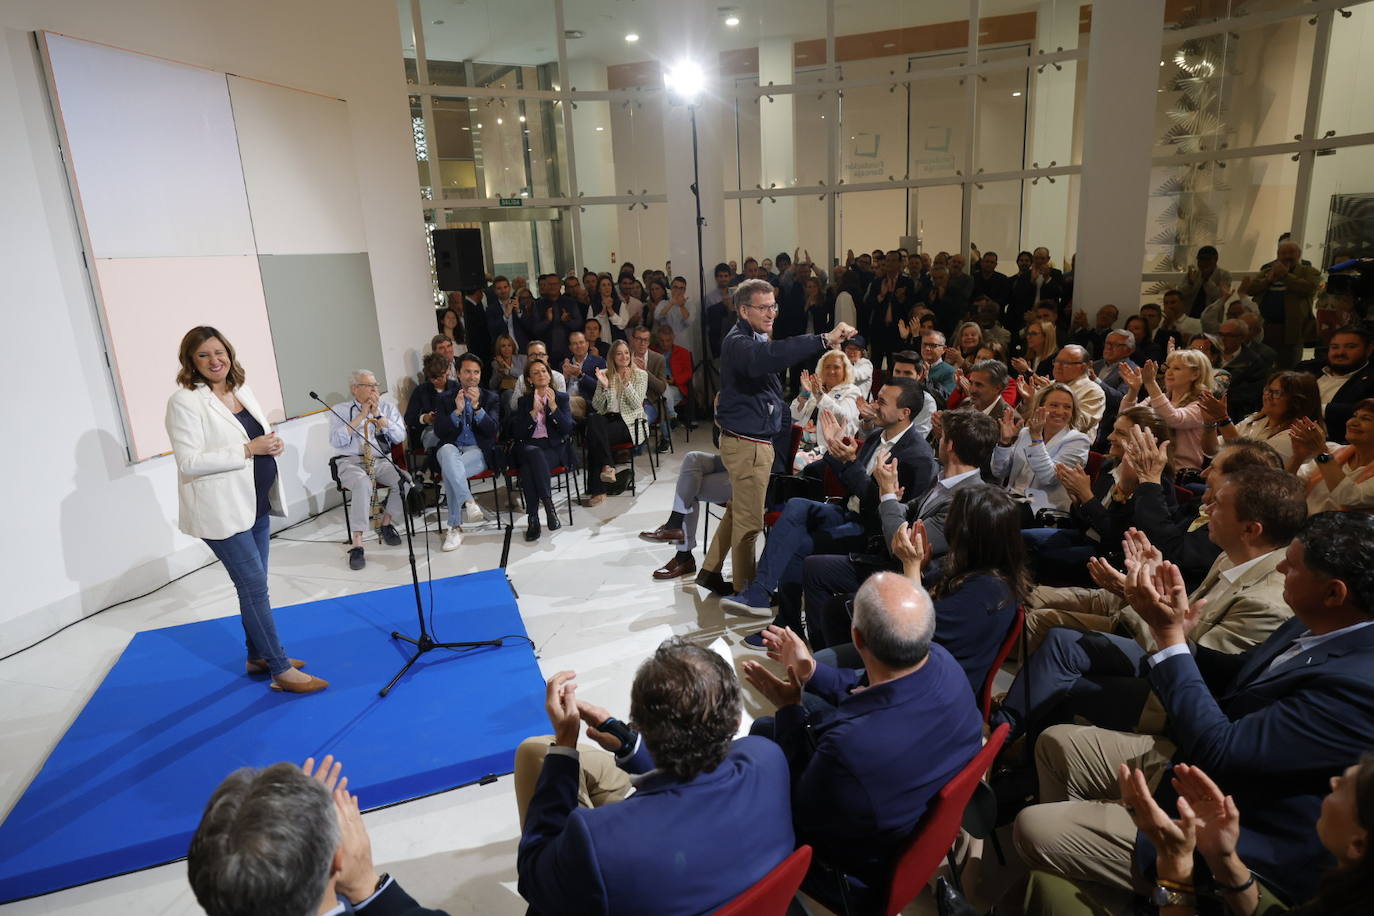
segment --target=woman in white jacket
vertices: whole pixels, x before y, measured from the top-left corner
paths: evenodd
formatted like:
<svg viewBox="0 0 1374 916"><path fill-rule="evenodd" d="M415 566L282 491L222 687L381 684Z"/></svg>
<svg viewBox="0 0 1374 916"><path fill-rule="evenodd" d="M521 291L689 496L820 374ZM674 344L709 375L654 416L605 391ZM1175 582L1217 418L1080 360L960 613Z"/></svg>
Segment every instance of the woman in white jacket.
<svg viewBox="0 0 1374 916"><path fill-rule="evenodd" d="M1016 411L1004 410L1001 421L1001 439L993 454L991 465L994 476L1010 489L1023 492L1030 497L1032 511L1049 508L1061 511L1069 511L1070 499L1056 473L1056 464L1079 468L1085 465L1090 445L1088 436L1072 427L1079 411L1072 391L1064 384L1054 383L1042 389L1033 402L1025 428L1018 430L1021 421Z"/></svg>
<svg viewBox="0 0 1374 916"><path fill-rule="evenodd" d="M844 436L852 437L858 434L860 423L857 400L861 396L859 390L853 383L854 367L842 352L828 349L818 361L814 374L803 371L801 378L801 392L790 405L793 422L803 428L802 446L797 457L798 467L819 459L827 450L827 443L820 425L820 413L828 410L838 422Z"/></svg>
<svg viewBox="0 0 1374 916"><path fill-rule="evenodd" d="M324 689L329 682L298 672L305 662L287 658L278 639L268 594L267 570L271 515L284 515L284 501L275 458L284 448L245 381L231 344L215 328L203 326L191 329L182 340L179 352L178 390L169 398L165 421L178 470L179 529L188 535L202 538L225 567L236 587L247 645L247 673L270 675L270 687L283 692L308 693Z"/></svg>

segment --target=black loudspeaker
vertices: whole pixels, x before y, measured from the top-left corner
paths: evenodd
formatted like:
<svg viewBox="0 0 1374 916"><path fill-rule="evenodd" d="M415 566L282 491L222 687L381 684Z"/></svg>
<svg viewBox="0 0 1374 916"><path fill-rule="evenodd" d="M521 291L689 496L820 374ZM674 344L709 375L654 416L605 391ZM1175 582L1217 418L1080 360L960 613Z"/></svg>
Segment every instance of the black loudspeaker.
<svg viewBox="0 0 1374 916"><path fill-rule="evenodd" d="M445 291L467 291L485 288L485 268L481 230L474 228L432 230L432 239L435 255L436 271L439 288Z"/></svg>

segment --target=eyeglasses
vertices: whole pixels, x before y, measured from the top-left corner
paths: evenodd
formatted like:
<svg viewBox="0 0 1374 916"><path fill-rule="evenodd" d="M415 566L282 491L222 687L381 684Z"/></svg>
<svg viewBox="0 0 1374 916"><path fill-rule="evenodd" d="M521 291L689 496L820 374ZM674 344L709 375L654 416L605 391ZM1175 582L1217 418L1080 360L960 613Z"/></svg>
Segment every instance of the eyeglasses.
<svg viewBox="0 0 1374 916"><path fill-rule="evenodd" d="M761 312L770 313L776 313L779 311L779 307L776 303L771 305L750 305L749 307Z"/></svg>
<svg viewBox="0 0 1374 916"><path fill-rule="evenodd" d="M1286 396L1286 394L1282 389L1272 388L1268 388L1263 391L1263 397L1269 399L1277 399Z"/></svg>
<svg viewBox="0 0 1374 916"><path fill-rule="evenodd" d="M359 382L354 384L358 387L371 388L379 388L378 383L367 383Z"/></svg>

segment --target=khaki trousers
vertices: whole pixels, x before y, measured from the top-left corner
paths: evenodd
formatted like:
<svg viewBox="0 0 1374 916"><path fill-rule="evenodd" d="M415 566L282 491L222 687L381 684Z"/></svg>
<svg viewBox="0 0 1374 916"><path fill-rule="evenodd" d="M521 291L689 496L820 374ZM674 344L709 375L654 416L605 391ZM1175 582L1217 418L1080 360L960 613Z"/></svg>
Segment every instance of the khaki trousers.
<svg viewBox="0 0 1374 916"><path fill-rule="evenodd" d="M755 543L764 526L765 499L774 459L773 445L722 435L720 442L720 455L731 485L731 497L706 553L702 567L704 571L721 573L727 551L731 558L732 569L731 578L736 592L741 591L754 578L756 566Z"/></svg>
<svg viewBox="0 0 1374 916"><path fill-rule="evenodd" d="M629 775L616 765L613 755L599 748L583 746L578 748L581 771L581 782L578 792L578 804L582 807L595 807L622 800L629 794L631 784ZM552 734L525 739L517 748L515 758L514 781L519 822L522 828L529 803L535 791L545 758L554 739Z"/></svg>
<svg viewBox="0 0 1374 916"><path fill-rule="evenodd" d="M1176 747L1164 737L1123 733L1091 726L1058 725L1046 730L1034 746L1040 786L1040 803L1021 811L1014 824L1014 843L1029 868L1054 873L1077 883L1084 882L1128 892L1135 888L1132 873L1132 854L1137 831L1133 821L1121 805L1117 769L1122 762L1143 771L1151 788L1157 785Z"/></svg>

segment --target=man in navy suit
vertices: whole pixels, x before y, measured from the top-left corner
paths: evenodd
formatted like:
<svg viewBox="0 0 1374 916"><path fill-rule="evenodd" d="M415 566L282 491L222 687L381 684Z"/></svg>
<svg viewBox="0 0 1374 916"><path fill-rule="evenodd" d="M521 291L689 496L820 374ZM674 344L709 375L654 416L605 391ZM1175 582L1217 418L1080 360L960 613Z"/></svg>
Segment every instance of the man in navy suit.
<svg viewBox="0 0 1374 916"><path fill-rule="evenodd" d="M851 639L864 665L863 671L834 668L817 662L797 634L780 628L769 628L770 654L786 667L786 681L750 659L742 664L745 678L778 707L772 735L786 753L791 775L794 822L799 842L812 845L817 862L850 876L850 894L882 893L897 850L921 819L934 795L975 756L982 744L981 719L962 668L944 648L932 644L936 623L932 600L920 585L898 574L881 573L870 578L856 593ZM805 889L823 898L835 896L835 884L824 880L824 867L814 866ZM820 703L803 703L803 689Z"/></svg>
<svg viewBox="0 0 1374 916"><path fill-rule="evenodd" d="M1127 599L1150 628L1157 650L1146 659L1147 677L1169 716L1168 737L1126 734L1088 726L1062 725L1046 730L1035 747L1041 804L1023 810L1016 821L1016 843L1029 867L1056 872L1082 884L1088 894L1119 895L1133 888L1132 862L1137 832L1130 816L1119 806L1100 803L1120 796L1114 785L1120 763L1144 769L1162 804L1171 809L1175 801L1165 771L1171 761L1203 767L1245 814L1236 852L1271 889L1293 902L1314 895L1318 878L1333 862L1312 829L1330 782L1374 743L1374 518L1358 512L1322 512L1310 518L1287 549L1278 569L1284 576L1284 599L1295 615L1264 642L1241 655L1191 647L1186 638L1200 607L1190 607L1179 570L1169 563L1145 562L1134 565L1125 587ZM1143 853L1138 868L1152 866Z"/></svg>
<svg viewBox="0 0 1374 916"><path fill-rule="evenodd" d="M520 314L517 301L513 295L509 280L503 276L496 276L487 297L486 322L490 339L494 345L497 338L502 335L510 336L516 342L516 351L521 354L526 350L529 338L527 326L527 316Z"/></svg>
<svg viewBox="0 0 1374 916"><path fill-rule="evenodd" d="M935 483L938 472L935 458L923 436L912 428L912 420L924 407L924 391L914 379L894 379L880 389L876 406L875 430L861 445L841 438L838 425L822 414L822 424L827 424L827 454L822 460L850 495L859 498L859 512L832 503L798 498L789 500L770 532L753 580L742 592L721 601L722 608L756 616L768 616L773 594L788 591L795 593L785 600L775 623L800 631L801 617L799 605L802 561L813 553L832 554L864 549L869 536L878 534L877 511L879 495L873 469L888 459L896 459L898 478L911 494L926 493ZM755 634L744 642L754 648L762 648L761 635Z"/></svg>
<svg viewBox="0 0 1374 916"><path fill-rule="evenodd" d="M209 916L233 916L244 913L276 913L297 916L342 916L348 912L368 916L445 916L444 912L420 907L389 874L377 874L357 799L339 781L342 765L327 755L316 769L314 759L307 759L302 767L283 762L261 769L242 767L225 778L208 801L187 855L187 876L199 904Z"/></svg>
<svg viewBox="0 0 1374 916"><path fill-rule="evenodd" d="M549 680L545 702L555 735L522 743L516 758L517 803L523 808L523 831L518 853L519 891L535 913L682 916L715 910L752 886L792 853L794 846L786 760L778 746L759 736L733 740L741 721L740 687L727 663L711 651L676 638L665 641L638 669L632 688L630 717L641 733L635 735L599 707L577 699L573 671L561 672ZM613 752L619 768L638 775L634 794L621 801L628 783L601 751L577 749L582 720L588 723L588 737Z"/></svg>
<svg viewBox="0 0 1374 916"><path fill-rule="evenodd" d="M501 421L499 396L493 391L480 387L483 363L478 355L468 352L459 357L459 387L440 396L438 409L433 413L434 433L437 441L436 460L442 470L444 488L447 498L449 527L442 550L455 550L461 543L460 525L465 521L476 524L484 520L484 514L474 499L468 479L487 470L501 472L497 444Z"/></svg>

